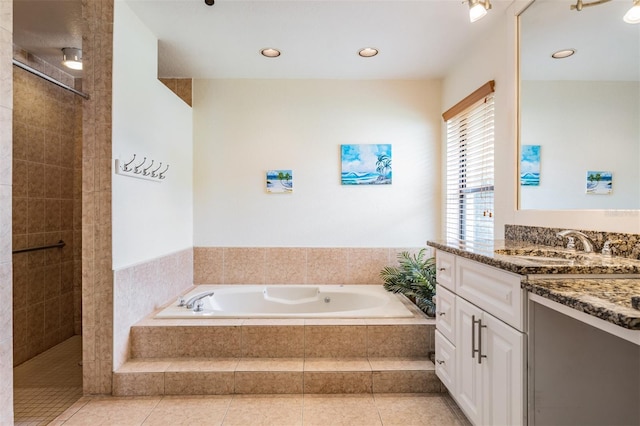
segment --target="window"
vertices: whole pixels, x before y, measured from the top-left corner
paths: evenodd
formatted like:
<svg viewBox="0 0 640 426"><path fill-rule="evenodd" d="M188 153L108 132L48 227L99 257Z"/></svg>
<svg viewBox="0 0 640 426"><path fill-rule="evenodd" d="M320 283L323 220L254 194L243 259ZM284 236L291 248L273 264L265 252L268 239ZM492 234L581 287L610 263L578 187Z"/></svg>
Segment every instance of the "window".
<svg viewBox="0 0 640 426"><path fill-rule="evenodd" d="M443 114L447 127L446 190L446 238L448 242L463 242L466 247L479 247L491 245L493 241L494 167L494 81L490 81L452 108Z"/></svg>

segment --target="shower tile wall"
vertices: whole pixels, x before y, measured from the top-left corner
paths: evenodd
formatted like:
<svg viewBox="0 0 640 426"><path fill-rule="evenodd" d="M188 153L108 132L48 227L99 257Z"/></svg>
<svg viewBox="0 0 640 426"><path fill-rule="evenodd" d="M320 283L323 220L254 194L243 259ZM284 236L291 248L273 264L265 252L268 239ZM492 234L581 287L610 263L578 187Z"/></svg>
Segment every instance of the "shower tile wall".
<svg viewBox="0 0 640 426"><path fill-rule="evenodd" d="M13 255L13 283L14 365L18 365L75 334L81 334L81 142L82 98L15 66L13 74L14 94L13 129L13 248L17 249L52 244L62 240L66 243L65 247ZM17 50L15 55L42 71L68 84L74 80L47 64Z"/></svg>

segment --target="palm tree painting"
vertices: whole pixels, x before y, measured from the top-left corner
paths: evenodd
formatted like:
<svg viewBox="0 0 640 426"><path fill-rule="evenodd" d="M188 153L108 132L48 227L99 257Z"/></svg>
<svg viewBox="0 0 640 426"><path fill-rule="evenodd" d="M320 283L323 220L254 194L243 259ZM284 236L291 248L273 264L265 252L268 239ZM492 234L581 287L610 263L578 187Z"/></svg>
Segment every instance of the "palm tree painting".
<svg viewBox="0 0 640 426"><path fill-rule="evenodd" d="M266 191L269 193L291 193L293 190L293 181L292 170L268 170L266 174Z"/></svg>
<svg viewBox="0 0 640 426"><path fill-rule="evenodd" d="M391 144L350 144L348 145L341 145L341 150L342 170L341 181L343 185L371 185L392 184L392 167Z"/></svg>
<svg viewBox="0 0 640 426"><path fill-rule="evenodd" d="M587 194L612 194L612 172L606 171L588 171L587 173L586 190Z"/></svg>

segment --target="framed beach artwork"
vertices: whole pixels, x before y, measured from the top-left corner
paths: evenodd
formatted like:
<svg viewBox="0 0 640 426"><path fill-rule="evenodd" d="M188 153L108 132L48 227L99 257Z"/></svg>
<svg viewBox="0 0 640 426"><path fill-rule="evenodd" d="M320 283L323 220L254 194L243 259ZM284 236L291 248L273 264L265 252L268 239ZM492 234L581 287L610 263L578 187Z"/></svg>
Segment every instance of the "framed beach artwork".
<svg viewBox="0 0 640 426"><path fill-rule="evenodd" d="M540 182L540 153L541 145L521 145L521 152L520 175L520 182L521 186L539 186Z"/></svg>
<svg viewBox="0 0 640 426"><path fill-rule="evenodd" d="M391 144L348 144L346 145L341 145L341 161L342 165L341 174L341 181L342 185L387 185L392 183L392 165Z"/></svg>
<svg viewBox="0 0 640 426"><path fill-rule="evenodd" d="M593 194L604 195L611 194L612 190L612 172L606 171L587 171L586 184L586 194Z"/></svg>
<svg viewBox="0 0 640 426"><path fill-rule="evenodd" d="M267 193L291 193L293 190L293 177L292 170L268 170L266 173L266 189Z"/></svg>

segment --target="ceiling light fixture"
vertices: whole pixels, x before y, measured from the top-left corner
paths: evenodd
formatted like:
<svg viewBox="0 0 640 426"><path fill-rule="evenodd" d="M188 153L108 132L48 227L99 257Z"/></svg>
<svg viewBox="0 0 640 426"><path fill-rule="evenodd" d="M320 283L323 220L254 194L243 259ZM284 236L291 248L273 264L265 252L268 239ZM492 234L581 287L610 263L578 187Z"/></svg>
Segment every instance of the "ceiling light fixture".
<svg viewBox="0 0 640 426"><path fill-rule="evenodd" d="M74 70L82 70L82 50L78 48L68 47L61 49L63 53L63 57L62 64L67 67Z"/></svg>
<svg viewBox="0 0 640 426"><path fill-rule="evenodd" d="M636 24L640 23L640 0L634 0L633 5L626 13L623 18L624 22L631 24Z"/></svg>
<svg viewBox="0 0 640 426"><path fill-rule="evenodd" d="M573 49L563 49L553 53L551 56L555 59L563 59L571 56L575 54L577 50Z"/></svg>
<svg viewBox="0 0 640 426"><path fill-rule="evenodd" d="M487 14L487 11L491 9L492 7L490 0L468 0L469 10L469 16L470 22L476 22Z"/></svg>
<svg viewBox="0 0 640 426"><path fill-rule="evenodd" d="M266 49L262 49L260 53L264 56L269 58L273 58L277 57L281 55L281 53L279 50L272 48L264 48Z"/></svg>
<svg viewBox="0 0 640 426"><path fill-rule="evenodd" d="M631 24L636 24L640 23L640 0L633 0L633 4L631 8L627 11L623 18L624 22ZM576 4L572 4L569 9L571 10L581 11L585 7L595 6L609 2L610 0L598 0L590 2L583 2L583 0L577 0Z"/></svg>
<svg viewBox="0 0 640 426"><path fill-rule="evenodd" d="M572 10L581 11L584 7L588 7L597 5L609 2L611 0L598 0L591 2L584 3L582 0L577 0L576 4L570 6L570 10Z"/></svg>
<svg viewBox="0 0 640 426"><path fill-rule="evenodd" d="M365 58L376 56L379 52L377 49L369 47L367 47L360 50L359 49L358 55L362 57L367 57Z"/></svg>

